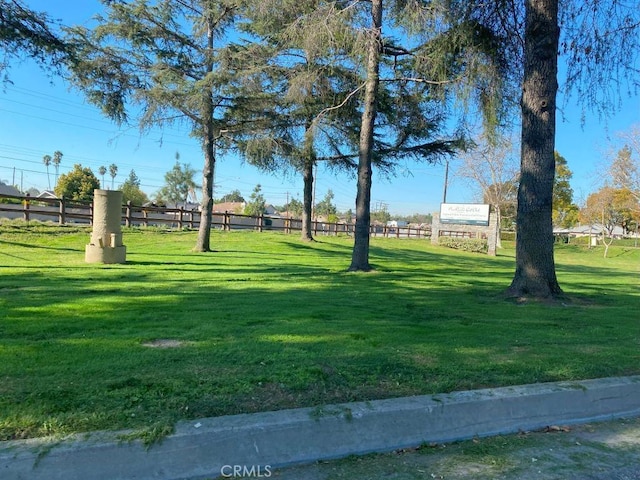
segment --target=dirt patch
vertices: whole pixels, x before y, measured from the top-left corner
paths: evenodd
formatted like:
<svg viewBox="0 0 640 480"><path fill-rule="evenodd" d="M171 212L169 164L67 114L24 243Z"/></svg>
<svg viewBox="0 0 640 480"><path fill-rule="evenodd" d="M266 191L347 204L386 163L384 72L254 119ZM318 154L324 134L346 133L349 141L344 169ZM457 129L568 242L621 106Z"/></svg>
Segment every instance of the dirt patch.
<svg viewBox="0 0 640 480"><path fill-rule="evenodd" d="M163 349L172 348L178 348L183 347L190 344L192 342L181 341L183 340L169 339L158 339L142 343L142 346L153 348L165 348Z"/></svg>

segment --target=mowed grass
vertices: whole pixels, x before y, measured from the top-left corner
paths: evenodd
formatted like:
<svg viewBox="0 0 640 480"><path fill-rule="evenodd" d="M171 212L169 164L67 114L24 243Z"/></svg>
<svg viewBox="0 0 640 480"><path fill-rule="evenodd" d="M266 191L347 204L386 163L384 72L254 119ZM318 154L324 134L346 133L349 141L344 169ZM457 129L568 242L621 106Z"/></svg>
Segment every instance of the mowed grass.
<svg viewBox="0 0 640 480"><path fill-rule="evenodd" d="M571 380L640 373L640 250L632 248L611 248L609 259L602 259L602 251L562 245L556 252L558 278L568 297L565 302L513 302L500 296L513 276L514 254L508 247L494 258L431 246L427 240L371 239L371 257L374 273L347 273L353 240L346 237L319 237L317 243L302 243L296 235L249 232L212 232L213 254L192 253L196 232L125 231L126 265L85 264L84 247L90 237L87 229L69 227L0 225L0 440L98 430L128 428L167 431L177 420L332 403L561 380ZM144 345L161 339L183 342L176 348L159 348Z"/></svg>

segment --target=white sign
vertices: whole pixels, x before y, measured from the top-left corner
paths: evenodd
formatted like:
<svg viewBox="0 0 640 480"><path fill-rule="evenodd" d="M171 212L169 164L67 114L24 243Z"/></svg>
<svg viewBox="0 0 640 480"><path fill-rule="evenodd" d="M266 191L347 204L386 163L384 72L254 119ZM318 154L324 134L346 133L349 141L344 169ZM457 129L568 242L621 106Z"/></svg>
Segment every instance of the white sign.
<svg viewBox="0 0 640 480"><path fill-rule="evenodd" d="M489 226L489 219L490 205L486 204L465 204L443 203L440 210L440 223L447 224L457 224L468 225Z"/></svg>

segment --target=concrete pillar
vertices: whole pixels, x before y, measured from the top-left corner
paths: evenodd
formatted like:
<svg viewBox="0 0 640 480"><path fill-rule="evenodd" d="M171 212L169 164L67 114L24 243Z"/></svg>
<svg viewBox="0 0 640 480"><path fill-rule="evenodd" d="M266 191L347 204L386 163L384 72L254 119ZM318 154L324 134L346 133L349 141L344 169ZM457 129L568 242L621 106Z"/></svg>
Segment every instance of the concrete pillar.
<svg viewBox="0 0 640 480"><path fill-rule="evenodd" d="M488 249L488 255L492 256L496 256L497 243L499 231L498 220L498 216L496 211L492 208L490 212L488 229L486 235L487 235Z"/></svg>
<svg viewBox="0 0 640 480"><path fill-rule="evenodd" d="M109 264L126 262L126 248L122 242L121 224L122 206L122 191L116 191L96 189L94 193L93 208L93 230L91 235L90 244L86 245L85 252L85 262L90 263L102 263Z"/></svg>
<svg viewBox="0 0 640 480"><path fill-rule="evenodd" d="M432 223L431 240L431 244L434 245L438 245L441 227L440 228L440 223L439 212L437 213L433 213L432 216Z"/></svg>

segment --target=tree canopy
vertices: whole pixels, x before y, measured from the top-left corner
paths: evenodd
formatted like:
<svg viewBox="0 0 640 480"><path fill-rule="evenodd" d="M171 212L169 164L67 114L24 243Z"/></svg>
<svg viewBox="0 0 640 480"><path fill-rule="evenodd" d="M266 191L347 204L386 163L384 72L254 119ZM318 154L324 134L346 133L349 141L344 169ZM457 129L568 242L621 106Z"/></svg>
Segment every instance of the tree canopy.
<svg viewBox="0 0 640 480"><path fill-rule="evenodd" d="M244 211L244 215L259 216L265 213L266 206L266 202L261 189L261 185L259 184L254 187L254 189L249 200L246 204Z"/></svg>
<svg viewBox="0 0 640 480"><path fill-rule="evenodd" d="M187 164L181 164L177 160L172 169L164 175L165 185L156 193L156 203L171 204L177 205L186 203L190 193L196 188L196 184L194 180L195 170Z"/></svg>
<svg viewBox="0 0 640 480"><path fill-rule="evenodd" d="M357 85L357 74L345 64L347 51L354 42L348 42L347 16L342 13L342 6L335 2L301 2L266 0L262 2L250 2L245 12L247 19L242 28L253 39L238 50L241 60L234 74L236 93L240 100L229 114L240 128L235 128L233 134L239 153L250 163L265 171L276 174L300 174L303 179L303 219L302 239L311 240L311 208L314 171L318 157L340 152L354 139L354 121L357 117L353 102L345 102L337 109L336 102L342 102ZM314 27L324 18L323 30ZM251 127L242 128L243 124Z"/></svg>
<svg viewBox="0 0 640 480"><path fill-rule="evenodd" d="M334 195L333 190L329 189L324 197L321 201L316 204L315 209L316 215L321 216L328 217L332 216L334 219L337 213L337 208L333 203Z"/></svg>
<svg viewBox="0 0 640 480"><path fill-rule="evenodd" d="M519 176L519 171L516 153L512 142L509 138L502 136L490 136L486 134L482 134L474 141L474 145L461 155L461 162L456 171L456 175L466 181L472 189L479 190L481 200L492 206L498 217L499 229L506 222L510 227L515 220L516 199Z"/></svg>
<svg viewBox="0 0 640 480"><path fill-rule="evenodd" d="M552 208L553 206L552 218L554 226L569 228L577 224L579 219L579 207L573 202L573 189L571 188L570 181L573 175L568 166L567 160L557 152L555 152L555 174L553 190L553 199Z"/></svg>
<svg viewBox="0 0 640 480"><path fill-rule="evenodd" d="M73 59L73 50L71 44L67 43L56 30L52 19L47 14L31 10L20 0L0 0L0 46L4 56L0 60L0 74L6 76L10 61L14 59L19 59L25 56L33 59L43 66L59 67L63 62L70 63Z"/></svg>
<svg viewBox="0 0 640 480"><path fill-rule="evenodd" d="M94 190L100 188L100 182L89 167L84 167L80 164L75 164L72 170L65 174L61 174L55 188L55 194L61 198L65 198L76 201L89 202L93 199Z"/></svg>
<svg viewBox="0 0 640 480"><path fill-rule="evenodd" d="M123 194L123 203L131 202L134 205L141 206L149 201L148 196L140 188L140 180L132 168L127 179L119 187Z"/></svg>
<svg viewBox="0 0 640 480"><path fill-rule="evenodd" d="M585 207L580 211L580 216L583 221L588 224L597 226L601 229L602 237L605 247L604 256L607 256L608 248L612 242L615 227L625 227L629 222L633 220L637 221L638 203L629 190L625 189L618 189L611 187L604 187L596 192L591 194L587 199Z"/></svg>
<svg viewBox="0 0 640 480"><path fill-rule="evenodd" d="M236 189L229 193L222 196L221 198L217 200L217 203L236 202L245 202L245 200L240 191Z"/></svg>
<svg viewBox="0 0 640 480"><path fill-rule="evenodd" d="M618 151L614 159L612 160L607 173L609 177L607 181L612 183L615 187L627 190L640 202L640 162L633 157L633 149L628 145L626 145ZM640 146L640 138L635 140ZM636 133L640 134L640 130Z"/></svg>

